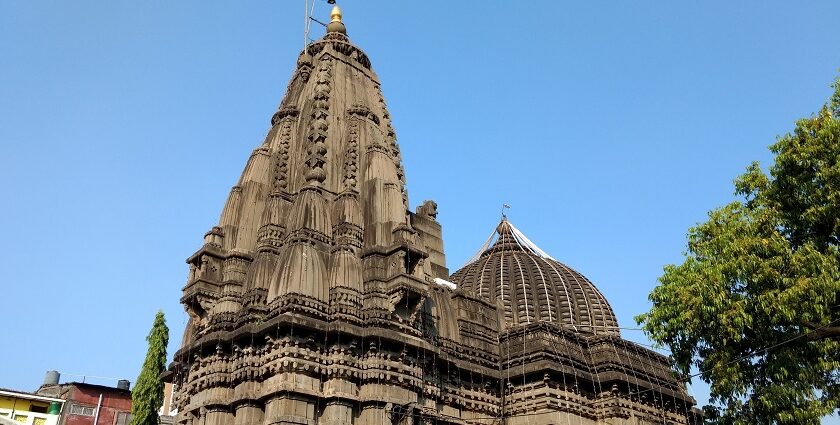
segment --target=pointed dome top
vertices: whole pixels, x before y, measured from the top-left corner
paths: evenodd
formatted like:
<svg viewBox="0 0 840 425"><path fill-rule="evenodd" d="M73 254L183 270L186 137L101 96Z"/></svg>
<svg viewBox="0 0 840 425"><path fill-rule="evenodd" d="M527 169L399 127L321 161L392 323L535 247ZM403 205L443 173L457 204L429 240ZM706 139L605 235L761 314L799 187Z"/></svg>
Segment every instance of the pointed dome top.
<svg viewBox="0 0 840 425"><path fill-rule="evenodd" d="M496 232L500 235L504 233L505 234L511 234L512 236L512 232L511 227L507 220L507 219L504 215L502 219L502 220L496 228Z"/></svg>
<svg viewBox="0 0 840 425"><path fill-rule="evenodd" d="M346 34L346 27L342 21L342 14L341 10L338 5L334 5L330 14L331 20L327 27L327 32L336 32Z"/></svg>
<svg viewBox="0 0 840 425"><path fill-rule="evenodd" d="M503 249L514 249L528 252L539 257L555 261L551 256L537 246L508 221L507 216L502 216L501 222L497 226L494 232L484 245L468 262L468 264L495 251ZM490 245L495 236L496 242Z"/></svg>
<svg viewBox="0 0 840 425"><path fill-rule="evenodd" d="M608 302L591 281L578 272L554 259L534 244L504 217L493 233L475 256L463 267L449 278L460 288L492 301L501 301L506 328L537 322L548 322L584 333L618 335L619 331L616 318Z"/></svg>

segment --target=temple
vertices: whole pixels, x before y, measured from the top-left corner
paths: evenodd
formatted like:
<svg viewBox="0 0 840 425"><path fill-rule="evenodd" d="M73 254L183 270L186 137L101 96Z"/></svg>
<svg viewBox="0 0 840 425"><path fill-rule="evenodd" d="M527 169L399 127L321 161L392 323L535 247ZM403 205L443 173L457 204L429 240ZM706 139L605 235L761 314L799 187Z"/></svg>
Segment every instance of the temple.
<svg viewBox="0 0 840 425"><path fill-rule="evenodd" d="M177 421L180 425L499 424L695 424L694 402L664 356L623 338L609 302L586 277L547 255L504 218L474 259L450 276L435 202L427 201L411 213L400 151L379 81L366 54L350 42L339 9L334 9L324 37L308 45L298 58L297 65L265 140L253 151L238 182L231 189L218 224L205 234L202 247L188 258L189 274L181 300L190 318L168 377L177 387Z"/></svg>

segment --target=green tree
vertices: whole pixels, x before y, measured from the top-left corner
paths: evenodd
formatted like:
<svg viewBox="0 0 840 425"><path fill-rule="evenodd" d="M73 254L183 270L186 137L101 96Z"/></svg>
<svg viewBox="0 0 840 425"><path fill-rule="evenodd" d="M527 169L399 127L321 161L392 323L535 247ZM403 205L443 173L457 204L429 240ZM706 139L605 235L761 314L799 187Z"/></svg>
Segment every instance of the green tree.
<svg viewBox="0 0 840 425"><path fill-rule="evenodd" d="M149 346L142 368L132 393L131 425L158 425L159 421L158 411L163 404L164 394L164 384L160 376L165 371L167 355L166 351L169 338L169 331L162 311L157 311L151 331L146 338Z"/></svg>
<svg viewBox="0 0 840 425"><path fill-rule="evenodd" d="M654 341L670 348L679 372L686 376L696 367L702 380L710 384L713 405L706 409L714 424L818 424L822 416L840 410L840 235L840 79L836 80L833 98L814 116L797 121L794 131L780 138L770 148L776 158L766 174L756 162L748 167L746 173L735 180L735 192L738 200L709 213L709 220L690 229L684 263L666 266L659 285L648 295L653 304L650 311L635 318Z"/></svg>

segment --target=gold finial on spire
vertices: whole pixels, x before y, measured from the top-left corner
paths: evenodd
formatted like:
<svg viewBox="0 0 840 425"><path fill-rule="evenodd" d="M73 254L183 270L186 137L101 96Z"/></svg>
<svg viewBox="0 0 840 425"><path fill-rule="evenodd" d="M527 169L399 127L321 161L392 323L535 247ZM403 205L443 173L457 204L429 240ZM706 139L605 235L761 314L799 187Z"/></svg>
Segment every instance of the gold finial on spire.
<svg viewBox="0 0 840 425"><path fill-rule="evenodd" d="M334 5L332 9L330 17L331 17L331 22L342 22L342 13L338 5Z"/></svg>
<svg viewBox="0 0 840 425"><path fill-rule="evenodd" d="M334 5L330 14L331 20L327 26L327 32L338 33L346 34L346 28L342 21L342 13L338 5Z"/></svg>

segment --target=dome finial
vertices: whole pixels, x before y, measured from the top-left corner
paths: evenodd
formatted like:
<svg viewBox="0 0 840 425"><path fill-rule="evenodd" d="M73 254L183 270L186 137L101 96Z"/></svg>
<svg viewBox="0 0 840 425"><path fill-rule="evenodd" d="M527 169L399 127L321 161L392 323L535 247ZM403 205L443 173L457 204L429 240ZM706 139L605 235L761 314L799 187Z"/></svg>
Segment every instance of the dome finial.
<svg viewBox="0 0 840 425"><path fill-rule="evenodd" d="M331 22L342 22L342 13L338 5L334 5L332 9L330 17L331 17Z"/></svg>
<svg viewBox="0 0 840 425"><path fill-rule="evenodd" d="M342 14L341 10L338 5L334 5L330 14L331 20L327 26L327 32L335 32L339 33L346 34L346 28L342 21Z"/></svg>

